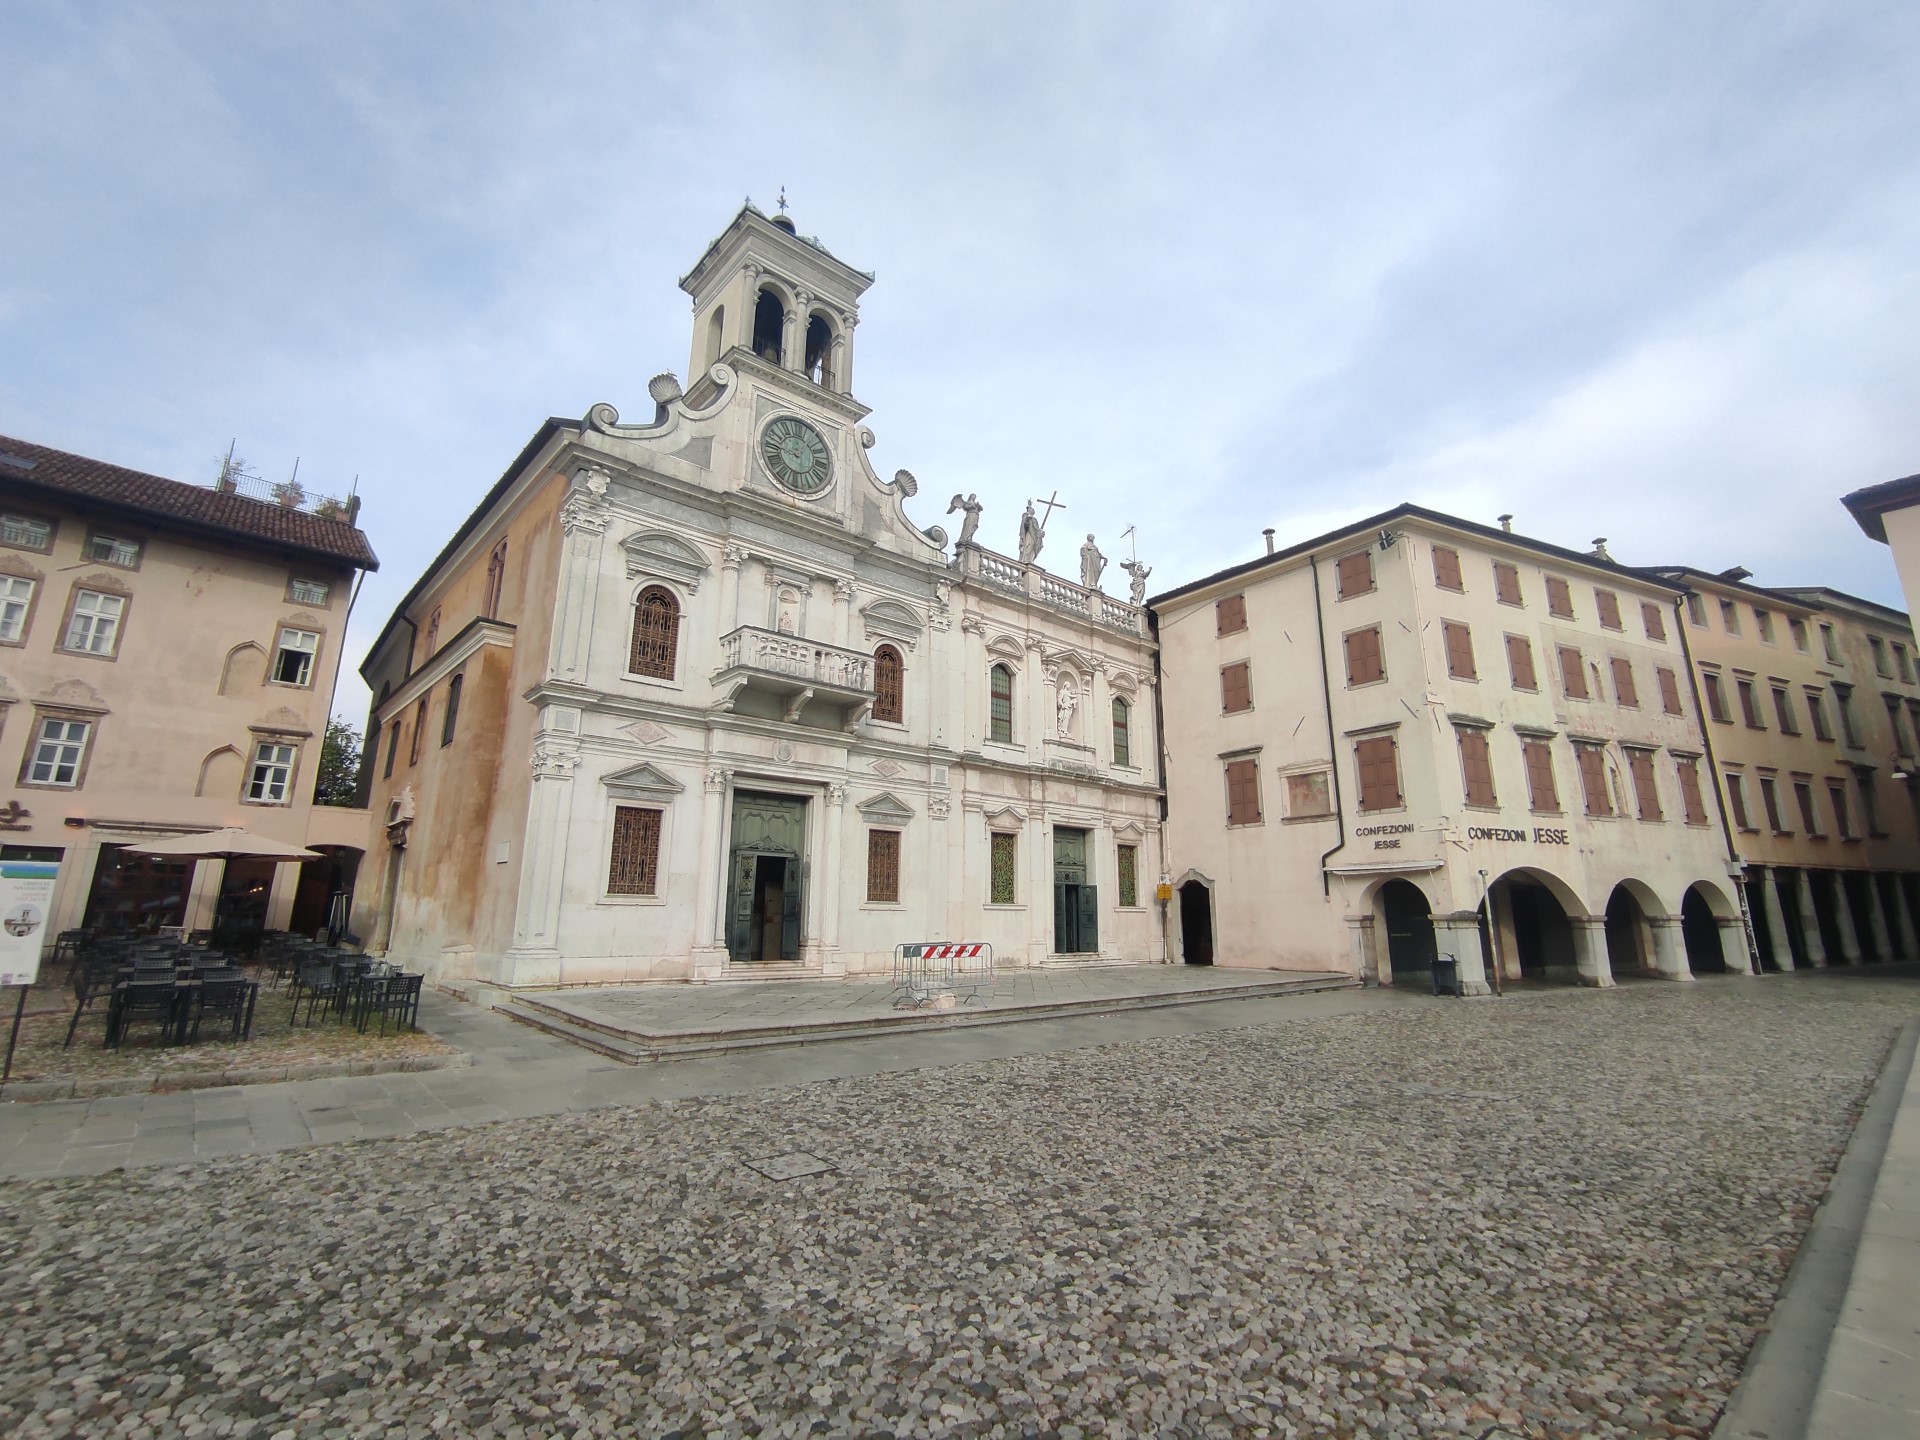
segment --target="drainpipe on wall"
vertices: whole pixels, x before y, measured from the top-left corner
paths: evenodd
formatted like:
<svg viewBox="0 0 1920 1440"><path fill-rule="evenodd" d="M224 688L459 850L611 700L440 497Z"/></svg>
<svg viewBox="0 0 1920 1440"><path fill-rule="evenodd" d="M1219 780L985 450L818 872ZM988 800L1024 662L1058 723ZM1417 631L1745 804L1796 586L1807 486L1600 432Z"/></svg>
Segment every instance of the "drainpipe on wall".
<svg viewBox="0 0 1920 1440"><path fill-rule="evenodd" d="M1315 599L1316 633L1322 682L1323 707L1329 748L1329 765L1333 807L1336 820L1338 837L1337 843L1320 856L1324 896L1330 897L1330 874L1327 862L1347 844L1340 781L1340 763L1331 704L1330 678L1324 624L1324 609L1317 565L1317 556L1309 555L1309 562Z"/></svg>
<svg viewBox="0 0 1920 1440"><path fill-rule="evenodd" d="M1172 877L1172 865L1167 853L1168 817L1169 811L1167 758L1163 706L1163 679L1157 615L1148 608L1146 618L1152 642L1154 720L1158 753L1160 795L1157 800L1161 823L1159 842L1162 874L1170 888ZM1171 944L1171 913L1173 902L1170 897L1166 902L1159 902L1164 963L1176 963ZM1156 897L1160 882L1156 882Z"/></svg>
<svg viewBox="0 0 1920 1440"><path fill-rule="evenodd" d="M1677 632L1680 638L1696 719L1700 727L1716 808L1719 814L1730 878L1737 867L1742 877L1734 880L1737 901L1752 972L1756 977L1764 974L1757 948L1750 905L1744 882L1744 866L1737 856L1735 842L1721 791L1721 777L1712 742L1710 725L1703 708L1697 672L1691 653L1685 603L1686 597L1683 593L1672 602Z"/></svg>

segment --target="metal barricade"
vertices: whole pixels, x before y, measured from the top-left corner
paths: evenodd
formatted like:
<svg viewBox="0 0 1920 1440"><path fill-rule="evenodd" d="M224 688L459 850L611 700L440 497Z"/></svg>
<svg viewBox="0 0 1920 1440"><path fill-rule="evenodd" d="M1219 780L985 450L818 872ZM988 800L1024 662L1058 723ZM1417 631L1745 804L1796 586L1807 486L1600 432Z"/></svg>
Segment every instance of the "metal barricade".
<svg viewBox="0 0 1920 1440"><path fill-rule="evenodd" d="M991 991L994 981L994 957L992 945L984 942L912 942L895 946L892 989L896 992L895 1009L952 1009Z"/></svg>

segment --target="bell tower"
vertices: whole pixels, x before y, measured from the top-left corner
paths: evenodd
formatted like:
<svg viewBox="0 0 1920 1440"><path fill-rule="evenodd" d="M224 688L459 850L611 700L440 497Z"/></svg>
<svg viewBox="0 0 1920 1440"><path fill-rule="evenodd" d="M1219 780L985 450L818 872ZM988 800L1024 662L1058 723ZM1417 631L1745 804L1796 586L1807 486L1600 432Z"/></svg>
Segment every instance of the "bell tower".
<svg viewBox="0 0 1920 1440"><path fill-rule="evenodd" d="M776 371L787 381L850 398L853 332L858 322L858 300L874 279L832 256L817 239L801 236L784 210L769 218L748 202L679 284L693 300L693 330L688 389L692 391L715 361L750 356L745 368Z"/></svg>

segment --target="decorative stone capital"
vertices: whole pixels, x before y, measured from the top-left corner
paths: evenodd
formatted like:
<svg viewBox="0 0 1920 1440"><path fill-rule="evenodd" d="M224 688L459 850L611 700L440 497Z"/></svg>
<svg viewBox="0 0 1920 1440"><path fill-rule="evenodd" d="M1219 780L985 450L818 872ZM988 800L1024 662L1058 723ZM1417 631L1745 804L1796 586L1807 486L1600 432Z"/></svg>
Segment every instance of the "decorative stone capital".
<svg viewBox="0 0 1920 1440"><path fill-rule="evenodd" d="M944 820L950 817L951 811L951 800L947 795L939 794L928 797L927 812L930 818L936 820Z"/></svg>
<svg viewBox="0 0 1920 1440"><path fill-rule="evenodd" d="M837 599L844 603L850 603L854 598L856 591L852 580L843 578L835 581L835 594Z"/></svg>
<svg viewBox="0 0 1920 1440"><path fill-rule="evenodd" d="M599 536L605 532L608 522L604 501L577 491L561 507L560 516L563 532L569 536L580 534Z"/></svg>
<svg viewBox="0 0 1920 1440"><path fill-rule="evenodd" d="M837 808L843 805L846 799L848 791L846 785L839 783L834 783L827 787L825 799L829 805Z"/></svg>
<svg viewBox="0 0 1920 1440"><path fill-rule="evenodd" d="M546 779L570 780L580 761L577 751L548 742L541 742L534 747L531 760L531 766L535 780Z"/></svg>
<svg viewBox="0 0 1920 1440"><path fill-rule="evenodd" d="M961 618L961 628L963 633L979 635L984 635L986 627L984 620L978 614L968 613Z"/></svg>
<svg viewBox="0 0 1920 1440"><path fill-rule="evenodd" d="M722 557L722 564L724 569L736 571L740 570L748 557L748 551L744 548L736 545L728 544L723 548Z"/></svg>
<svg viewBox="0 0 1920 1440"><path fill-rule="evenodd" d="M705 776L704 787L707 793L719 793L725 790L729 777L730 772L724 767L713 767L708 770Z"/></svg>

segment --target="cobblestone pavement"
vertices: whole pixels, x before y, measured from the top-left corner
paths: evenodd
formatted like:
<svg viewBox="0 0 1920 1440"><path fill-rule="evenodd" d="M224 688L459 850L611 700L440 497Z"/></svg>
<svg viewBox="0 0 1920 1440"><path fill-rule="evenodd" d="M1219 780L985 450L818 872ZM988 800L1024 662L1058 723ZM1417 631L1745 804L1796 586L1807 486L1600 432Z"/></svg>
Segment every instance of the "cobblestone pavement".
<svg viewBox="0 0 1920 1440"><path fill-rule="evenodd" d="M833 1435L1356 1435L1704 1436L1732 1386L1899 1023L1920 1008L1920 986L1858 975L1534 993L1498 1001L1423 1005L291 1151L0 1187L0 1433L22 1436ZM834 1167L799 1179L767 1178L796 1152Z"/></svg>

